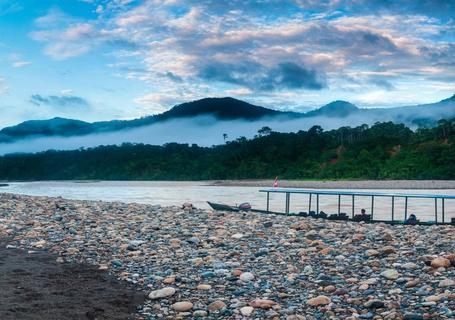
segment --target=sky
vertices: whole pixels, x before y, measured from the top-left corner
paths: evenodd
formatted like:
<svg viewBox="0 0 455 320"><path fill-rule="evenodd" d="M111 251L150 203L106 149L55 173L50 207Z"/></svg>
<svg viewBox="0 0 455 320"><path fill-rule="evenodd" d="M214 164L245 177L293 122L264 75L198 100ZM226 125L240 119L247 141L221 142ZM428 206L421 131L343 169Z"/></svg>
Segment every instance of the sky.
<svg viewBox="0 0 455 320"><path fill-rule="evenodd" d="M0 0L0 127L32 119L45 119L58 116L92 121L135 118L162 112L177 104L206 97L230 96L256 104L280 110L307 111L335 100L347 100L361 107L386 107L435 102L455 94L455 1L451 0L351 0L280 0L234 0L230 1L208 0Z"/></svg>

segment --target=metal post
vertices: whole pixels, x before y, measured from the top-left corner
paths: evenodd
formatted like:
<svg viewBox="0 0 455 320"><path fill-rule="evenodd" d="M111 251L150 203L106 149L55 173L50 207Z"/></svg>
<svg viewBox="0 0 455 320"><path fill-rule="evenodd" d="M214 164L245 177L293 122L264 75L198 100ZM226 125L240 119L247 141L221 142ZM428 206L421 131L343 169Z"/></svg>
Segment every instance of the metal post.
<svg viewBox="0 0 455 320"><path fill-rule="evenodd" d="M290 208L290 193L286 193L286 214L289 214Z"/></svg>
<svg viewBox="0 0 455 320"><path fill-rule="evenodd" d="M374 212L374 196L372 196L371 199L371 220L374 220L373 216Z"/></svg>
<svg viewBox="0 0 455 320"><path fill-rule="evenodd" d="M355 209L354 204L355 206L354 201L354 195L352 195L352 218L354 218L355 213Z"/></svg>
<svg viewBox="0 0 455 320"><path fill-rule="evenodd" d="M446 199L442 198L442 223L445 223L445 204L444 200Z"/></svg>
<svg viewBox="0 0 455 320"><path fill-rule="evenodd" d="M408 197L405 197L405 220L407 220L408 212Z"/></svg>
<svg viewBox="0 0 455 320"><path fill-rule="evenodd" d="M309 207L308 214L310 214L311 209L312 195L310 192L309 197Z"/></svg>
<svg viewBox="0 0 455 320"><path fill-rule="evenodd" d="M435 198L435 221L437 224L437 198Z"/></svg>
<svg viewBox="0 0 455 320"><path fill-rule="evenodd" d="M338 195L338 214L340 214L341 199L341 195Z"/></svg>
<svg viewBox="0 0 455 320"><path fill-rule="evenodd" d="M289 215L290 211L290 195L292 194L288 193L288 212L287 212Z"/></svg>
<svg viewBox="0 0 455 320"><path fill-rule="evenodd" d="M396 197L392 196L392 224L394 220L394 202L395 198Z"/></svg>
<svg viewBox="0 0 455 320"><path fill-rule="evenodd" d="M267 212L269 212L269 194L271 193L267 192Z"/></svg>
<svg viewBox="0 0 455 320"><path fill-rule="evenodd" d="M319 194L316 194L316 201L317 205L316 214L319 214Z"/></svg>

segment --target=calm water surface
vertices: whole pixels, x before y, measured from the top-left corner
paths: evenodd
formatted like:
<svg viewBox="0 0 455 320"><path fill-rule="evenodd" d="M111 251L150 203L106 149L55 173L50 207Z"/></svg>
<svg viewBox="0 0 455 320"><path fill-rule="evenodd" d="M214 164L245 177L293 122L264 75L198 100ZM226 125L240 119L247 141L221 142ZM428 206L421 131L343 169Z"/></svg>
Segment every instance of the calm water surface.
<svg viewBox="0 0 455 320"><path fill-rule="evenodd" d="M257 191L261 188L254 187L212 186L203 182L165 182L155 181L151 182L133 181L69 182L50 182L31 182L11 183L6 187L1 187L0 192L5 192L29 195L60 197L71 199L115 201L167 205L180 205L185 202L191 202L197 207L208 208L206 201L220 202L233 205L245 202L250 202L254 208L265 209L266 201L266 195ZM409 199L408 206L408 213L414 213L422 220L434 220L434 200L426 199ZM391 198L375 198L375 206L374 210L375 218L391 219ZM440 194L455 195L455 189L441 190L360 190L353 189L349 191L369 191L407 193ZM320 209L328 213L337 213L337 196L320 196ZM291 195L291 211L308 211L308 195ZM284 194L270 194L271 210L278 211L284 211ZM395 203L395 219L404 219L404 199L396 198ZM446 221L455 216L455 200L445 200ZM356 214L362 207L370 211L370 199L366 197L358 197L355 204ZM342 197L341 211L351 214L351 197ZM438 202L438 220L441 220L441 203Z"/></svg>

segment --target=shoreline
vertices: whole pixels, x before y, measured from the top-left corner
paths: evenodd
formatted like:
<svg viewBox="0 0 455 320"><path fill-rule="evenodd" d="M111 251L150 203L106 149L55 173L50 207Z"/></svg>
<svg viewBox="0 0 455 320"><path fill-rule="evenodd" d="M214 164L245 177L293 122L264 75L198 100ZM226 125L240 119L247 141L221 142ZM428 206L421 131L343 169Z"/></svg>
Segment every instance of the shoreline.
<svg viewBox="0 0 455 320"><path fill-rule="evenodd" d="M455 180L279 180L278 182L280 187L300 188L319 189L455 189ZM210 185L217 186L235 186L244 187L248 186L253 187L273 187L274 180L261 180L220 180L210 181Z"/></svg>
<svg viewBox="0 0 455 320"><path fill-rule="evenodd" d="M279 187L319 189L436 189L455 189L455 180L278 180ZM22 181L4 181L0 180L0 187L6 187L10 183L26 183L49 182L55 182L84 184L106 182L130 183L141 182L147 182L161 184L164 186L183 185L223 186L252 187L273 187L274 179L247 179L241 180L229 179L227 180L44 180Z"/></svg>
<svg viewBox="0 0 455 320"><path fill-rule="evenodd" d="M455 294L451 291L455 286L455 234L452 226L390 226L382 224L367 225L362 223L333 221L287 216L264 215L253 213L244 214L203 210L183 211L179 206L167 207L131 203L70 200L58 198L0 194L0 238L9 237L11 246L32 250L46 250L57 255L61 262L89 264L141 289L149 297L138 309L137 319L211 318L240 319L245 317L299 320L319 313L322 318L361 319L451 319L455 314Z"/></svg>

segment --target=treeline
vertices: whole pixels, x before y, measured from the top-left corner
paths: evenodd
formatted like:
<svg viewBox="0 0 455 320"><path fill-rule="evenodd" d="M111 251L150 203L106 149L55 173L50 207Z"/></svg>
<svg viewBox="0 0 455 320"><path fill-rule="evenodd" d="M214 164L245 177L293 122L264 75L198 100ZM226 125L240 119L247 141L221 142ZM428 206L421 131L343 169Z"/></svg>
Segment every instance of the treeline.
<svg viewBox="0 0 455 320"><path fill-rule="evenodd" d="M210 147L172 143L161 146L138 144L124 144L120 146L102 146L94 148L69 151L50 151L34 154L7 155L0 158L0 180L53 180L76 179L131 180L183 180L272 178L278 176L282 179L455 179L455 119L439 121L437 127L412 130L403 125L389 122L377 123L371 127L364 125L355 128L343 127L336 130L324 131L320 126L315 126L308 130L295 133L277 133L266 127L261 129L254 139L240 138L222 145Z"/></svg>

